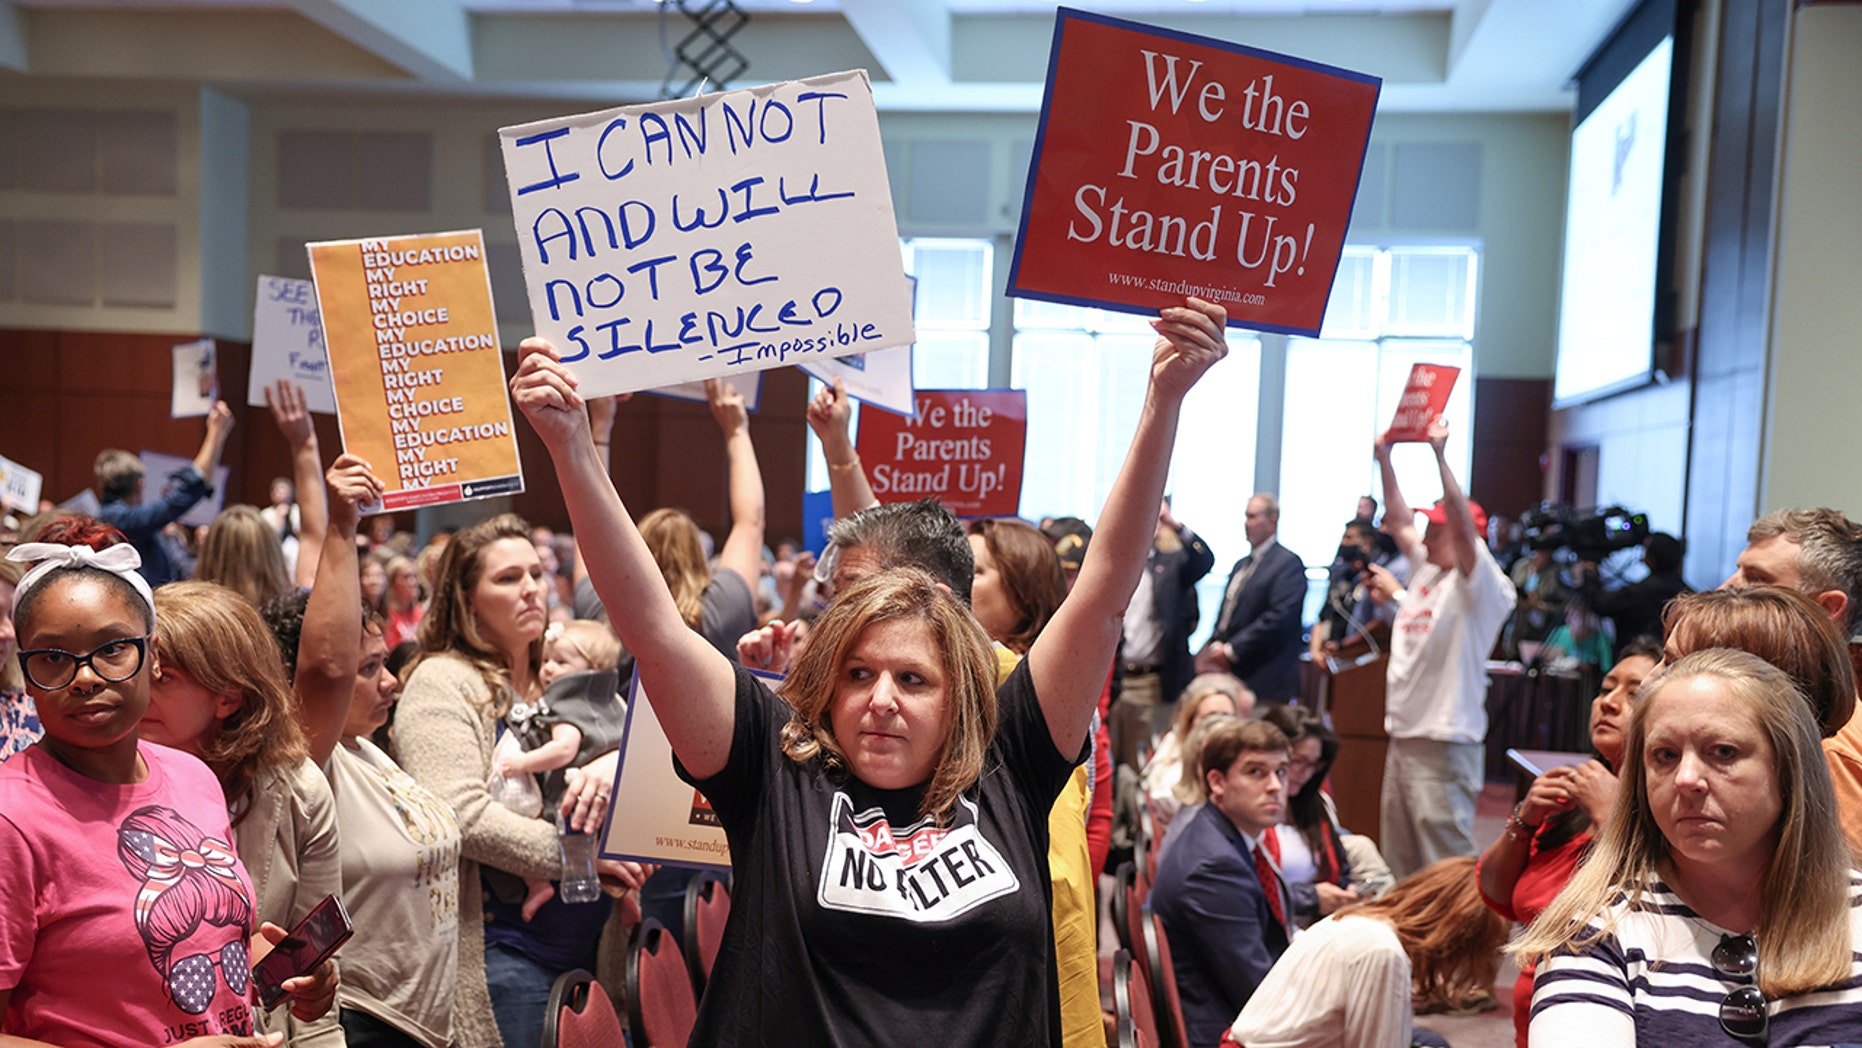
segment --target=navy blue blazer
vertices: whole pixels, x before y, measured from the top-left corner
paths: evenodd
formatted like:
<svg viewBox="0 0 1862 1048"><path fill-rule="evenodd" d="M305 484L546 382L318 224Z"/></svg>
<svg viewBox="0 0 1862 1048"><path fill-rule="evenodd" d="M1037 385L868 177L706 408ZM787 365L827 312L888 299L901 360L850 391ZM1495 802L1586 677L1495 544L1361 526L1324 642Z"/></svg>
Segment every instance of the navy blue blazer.
<svg viewBox="0 0 1862 1048"><path fill-rule="evenodd" d="M1162 919L1171 950L1188 1038L1192 1048L1216 1046L1288 943L1286 931L1273 916L1239 829L1211 803L1178 817L1192 820L1161 858L1149 903Z"/></svg>
<svg viewBox="0 0 1862 1048"><path fill-rule="evenodd" d="M1299 657L1302 650L1302 610L1307 588L1304 565L1298 556L1277 542L1263 556L1263 561L1249 577L1229 614L1218 620L1211 640L1224 641L1234 649L1229 672L1241 677L1261 703L1286 702L1300 694ZM1230 582L1243 567L1246 557L1230 572ZM1228 586L1223 587L1226 607Z"/></svg>
<svg viewBox="0 0 1862 1048"><path fill-rule="evenodd" d="M1194 586L1214 567L1215 557L1201 538L1188 528L1180 530L1183 546L1167 554L1153 547L1146 563L1152 577L1153 611L1162 628L1159 669L1162 696L1166 703L1173 703L1194 675L1193 661L1188 645L1189 637L1196 627L1199 611Z"/></svg>

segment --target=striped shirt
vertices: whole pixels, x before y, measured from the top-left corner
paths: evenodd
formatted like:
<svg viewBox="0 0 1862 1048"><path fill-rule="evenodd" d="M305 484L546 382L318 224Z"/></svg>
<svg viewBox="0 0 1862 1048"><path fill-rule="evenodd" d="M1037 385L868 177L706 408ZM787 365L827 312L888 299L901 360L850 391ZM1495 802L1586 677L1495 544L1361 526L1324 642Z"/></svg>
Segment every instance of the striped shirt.
<svg viewBox="0 0 1862 1048"><path fill-rule="evenodd" d="M1746 981L1714 971L1709 957L1728 932L1702 919L1658 880L1639 902L1619 901L1616 905L1617 921L1611 933L1580 951L1555 955L1540 966L1536 977L1529 1031L1530 1045L1611 1048L1641 1044L1672 1048L1749 1045L1722 1032L1718 1018L1721 1000ZM1855 952L1850 979L1825 991L1770 1002L1770 1046L1829 1045L1862 1042L1862 952ZM1852 870L1850 922L1856 951L1862 949L1862 875Z"/></svg>

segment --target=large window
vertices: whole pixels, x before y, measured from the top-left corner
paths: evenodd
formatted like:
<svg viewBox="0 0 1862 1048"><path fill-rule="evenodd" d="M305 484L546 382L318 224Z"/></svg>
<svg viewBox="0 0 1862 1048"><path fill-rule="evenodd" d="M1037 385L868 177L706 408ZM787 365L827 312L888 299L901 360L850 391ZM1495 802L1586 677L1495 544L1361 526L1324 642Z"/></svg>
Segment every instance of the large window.
<svg viewBox="0 0 1862 1048"><path fill-rule="evenodd" d="M1320 340L1290 339L1287 346L1279 494L1282 506L1279 538L1315 571L1327 565L1360 495L1381 493L1371 445L1392 417L1413 363L1449 364L1463 369L1446 410L1450 427L1449 462L1465 486L1471 454L1472 342L1478 254L1470 247L1353 247L1346 248ZM1426 444L1398 445L1392 455L1402 490L1413 507L1426 507L1441 495L1439 471Z"/></svg>
<svg viewBox="0 0 1862 1048"><path fill-rule="evenodd" d="M1156 337L1145 317L1027 300L1016 301L1011 385L1028 391L1028 449L1021 507L1024 518L1070 515L1095 521L1126 454L1142 406ZM1259 392L1259 342L1251 332L1229 330L1230 356L1207 374L1186 400L1172 463L1170 486L1175 514L1219 551L1245 549L1241 515L1234 506L1234 488L1253 474Z"/></svg>

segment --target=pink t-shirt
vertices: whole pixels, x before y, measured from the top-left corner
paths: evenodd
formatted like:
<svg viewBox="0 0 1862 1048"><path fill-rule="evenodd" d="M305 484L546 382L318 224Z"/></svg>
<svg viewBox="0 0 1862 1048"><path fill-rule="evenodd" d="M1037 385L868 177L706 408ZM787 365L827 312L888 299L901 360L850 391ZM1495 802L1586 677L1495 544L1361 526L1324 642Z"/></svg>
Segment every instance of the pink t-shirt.
<svg viewBox="0 0 1862 1048"><path fill-rule="evenodd" d="M0 1031L68 1047L152 1048L207 1034L252 1034L247 947L252 925L252 888L234 849L222 789L209 769L192 756L146 742L139 747L150 771L145 782L127 785L102 784L67 769L42 748L32 747L0 765L0 987L13 991Z"/></svg>

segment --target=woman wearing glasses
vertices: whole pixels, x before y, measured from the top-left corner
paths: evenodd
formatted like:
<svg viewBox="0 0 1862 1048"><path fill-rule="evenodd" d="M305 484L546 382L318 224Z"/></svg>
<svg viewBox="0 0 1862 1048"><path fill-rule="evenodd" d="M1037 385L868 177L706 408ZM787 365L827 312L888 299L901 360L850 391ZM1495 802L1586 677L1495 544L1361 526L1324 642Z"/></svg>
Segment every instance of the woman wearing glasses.
<svg viewBox="0 0 1862 1048"><path fill-rule="evenodd" d="M36 542L16 548L10 558L38 563L19 584L14 616L28 693L35 699L44 737L0 766L0 1045L192 1044L211 1040L217 1048L271 1048L277 1040L254 1037L247 976L249 935L254 925L252 888L235 852L223 795L213 773L193 757L138 739L158 656L154 649L155 613L149 589L136 571L141 559L113 528L85 519L56 523Z"/></svg>
<svg viewBox="0 0 1862 1048"><path fill-rule="evenodd" d="M1514 948L1520 959L1539 963L1529 1035L1533 1045L1583 1044L1597 1048L1638 1043L1791 1045L1862 1040L1862 996L1855 950L1862 948L1862 896L1840 828L1815 718L1789 676L1750 653L1711 648L1682 658L1646 684L1632 719L1616 808L1590 859Z"/></svg>

